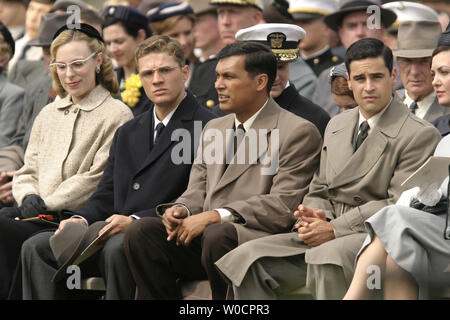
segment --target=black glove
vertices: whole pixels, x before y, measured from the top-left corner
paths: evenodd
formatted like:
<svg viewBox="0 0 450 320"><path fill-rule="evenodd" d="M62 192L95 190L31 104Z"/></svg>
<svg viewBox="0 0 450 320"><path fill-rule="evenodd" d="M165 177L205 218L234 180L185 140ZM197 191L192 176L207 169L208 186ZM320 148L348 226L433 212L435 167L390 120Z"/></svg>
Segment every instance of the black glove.
<svg viewBox="0 0 450 320"><path fill-rule="evenodd" d="M40 196L33 194L29 195L27 195L24 199L20 208L21 216L24 218L29 218L37 216L39 214L43 214L47 212L47 208L45 204L45 203Z"/></svg>
<svg viewBox="0 0 450 320"><path fill-rule="evenodd" d="M20 217L21 213L20 209L17 207L5 207L1 209L0 210L0 217L5 218L11 218L13 219L17 217Z"/></svg>

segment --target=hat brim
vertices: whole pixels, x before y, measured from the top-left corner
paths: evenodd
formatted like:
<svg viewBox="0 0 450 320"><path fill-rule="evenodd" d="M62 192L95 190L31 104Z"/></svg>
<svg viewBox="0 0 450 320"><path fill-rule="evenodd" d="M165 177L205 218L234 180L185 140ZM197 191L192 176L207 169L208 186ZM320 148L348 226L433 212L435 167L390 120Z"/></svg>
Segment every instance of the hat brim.
<svg viewBox="0 0 450 320"><path fill-rule="evenodd" d="M27 44L27 45L39 47L51 46L51 41L47 41L44 39L37 38L30 40Z"/></svg>
<svg viewBox="0 0 450 320"><path fill-rule="evenodd" d="M66 274L67 267L73 264L78 257L89 245L98 235L98 233L104 226L109 223L105 221L99 221L89 226L78 245L69 259L65 261L52 278L52 282L57 282L61 280Z"/></svg>
<svg viewBox="0 0 450 320"><path fill-rule="evenodd" d="M337 31L341 26L342 21L345 16L350 13L360 11L366 11L369 6L356 6L358 7L353 7L341 10L334 13L325 17L324 20L325 24L332 30ZM380 7L381 21L386 29L391 26L397 19L397 15L393 11Z"/></svg>
<svg viewBox="0 0 450 320"><path fill-rule="evenodd" d="M435 49L418 49L416 50L393 50L393 54L395 57L414 58L422 58L431 57L434 50Z"/></svg>
<svg viewBox="0 0 450 320"><path fill-rule="evenodd" d="M303 20L307 20L318 19L324 17L324 15L316 13L308 12L291 12L292 17L293 15L294 21Z"/></svg>

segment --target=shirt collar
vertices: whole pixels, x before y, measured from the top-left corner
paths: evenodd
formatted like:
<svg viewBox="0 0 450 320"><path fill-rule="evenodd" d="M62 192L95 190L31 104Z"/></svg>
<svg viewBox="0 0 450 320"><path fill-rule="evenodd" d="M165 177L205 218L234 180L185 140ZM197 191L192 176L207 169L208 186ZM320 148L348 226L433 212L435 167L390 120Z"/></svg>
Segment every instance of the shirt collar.
<svg viewBox="0 0 450 320"><path fill-rule="evenodd" d="M243 123L242 123L246 132L250 129L253 123L258 115L263 109L266 106L269 99L266 100L266 101L260 109L248 119ZM235 116L235 128L238 128L241 123Z"/></svg>
<svg viewBox="0 0 450 320"><path fill-rule="evenodd" d="M365 119L361 112L360 108L359 111L359 119L358 128L360 128L361 124L365 121L367 120L368 123L370 128L369 131L377 126L379 120L386 110L388 106L392 103L393 98L391 96L391 99L387 105L379 112L373 116L368 119Z"/></svg>
<svg viewBox="0 0 450 320"><path fill-rule="evenodd" d="M434 90L430 93L430 94L420 101L417 101L417 104L418 108L416 111L416 115L420 116L424 116L430 107L433 103L436 97L436 94ZM405 91L405 97L404 102L409 108L411 105L414 101L408 94L406 88Z"/></svg>
<svg viewBox="0 0 450 320"><path fill-rule="evenodd" d="M110 92L103 87L103 86L99 84L85 97L78 103L76 104L73 103L70 95L68 95L57 102L56 107L58 109L63 109L70 106L75 105L80 109L84 111L89 111L93 110L103 103L108 96L110 96Z"/></svg>

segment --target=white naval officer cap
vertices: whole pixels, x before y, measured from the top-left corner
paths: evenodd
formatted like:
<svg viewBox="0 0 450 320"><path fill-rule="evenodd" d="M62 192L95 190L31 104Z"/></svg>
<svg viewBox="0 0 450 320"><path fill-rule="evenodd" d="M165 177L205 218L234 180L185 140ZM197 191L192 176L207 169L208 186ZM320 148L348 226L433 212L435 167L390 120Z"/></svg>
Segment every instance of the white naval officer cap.
<svg viewBox="0 0 450 320"><path fill-rule="evenodd" d="M337 11L338 7L337 1L331 0L288 0L289 4L288 12L292 15L295 20L302 20L319 18L325 16L329 15Z"/></svg>
<svg viewBox="0 0 450 320"><path fill-rule="evenodd" d="M306 32L303 28L296 25L275 23L268 23L264 24L260 24L240 30L236 33L235 38L240 41L253 41L262 42L269 46L279 62L291 62L297 59L299 52L298 45L301 39L305 38Z"/></svg>
<svg viewBox="0 0 450 320"><path fill-rule="evenodd" d="M396 30L402 22L407 21L415 21L428 20L435 21L439 22L439 15L435 10L428 6L418 3L406 1L397 1L388 3L382 5L382 8L391 10L395 12L397 16L397 19L389 29L390 30Z"/></svg>
<svg viewBox="0 0 450 320"><path fill-rule="evenodd" d="M209 2L213 5L227 5L246 6L252 6L257 8L263 11L264 7L262 0L212 0Z"/></svg>

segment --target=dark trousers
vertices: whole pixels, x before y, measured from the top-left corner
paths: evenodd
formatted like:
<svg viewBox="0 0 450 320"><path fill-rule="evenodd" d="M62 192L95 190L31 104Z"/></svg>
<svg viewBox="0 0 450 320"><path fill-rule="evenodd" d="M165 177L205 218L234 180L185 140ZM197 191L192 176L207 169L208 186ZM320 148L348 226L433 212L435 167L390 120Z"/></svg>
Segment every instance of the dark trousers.
<svg viewBox="0 0 450 320"><path fill-rule="evenodd" d="M160 217L148 217L136 221L130 225L125 235L124 244L125 252L131 272L135 280L138 290L138 299L182 299L180 287L177 283L177 279L198 280L208 279L211 287L213 299L226 299L227 285L215 267L214 263L238 245L237 233L235 228L231 223L215 224L206 227L202 235L192 240L190 246L176 246L176 239L168 242L166 230Z"/></svg>
<svg viewBox="0 0 450 320"><path fill-rule="evenodd" d="M31 236L36 233L49 228L49 226L37 224L30 222L19 221L9 218L0 217L0 299L6 299L8 295L16 268L17 267L23 242Z"/></svg>

